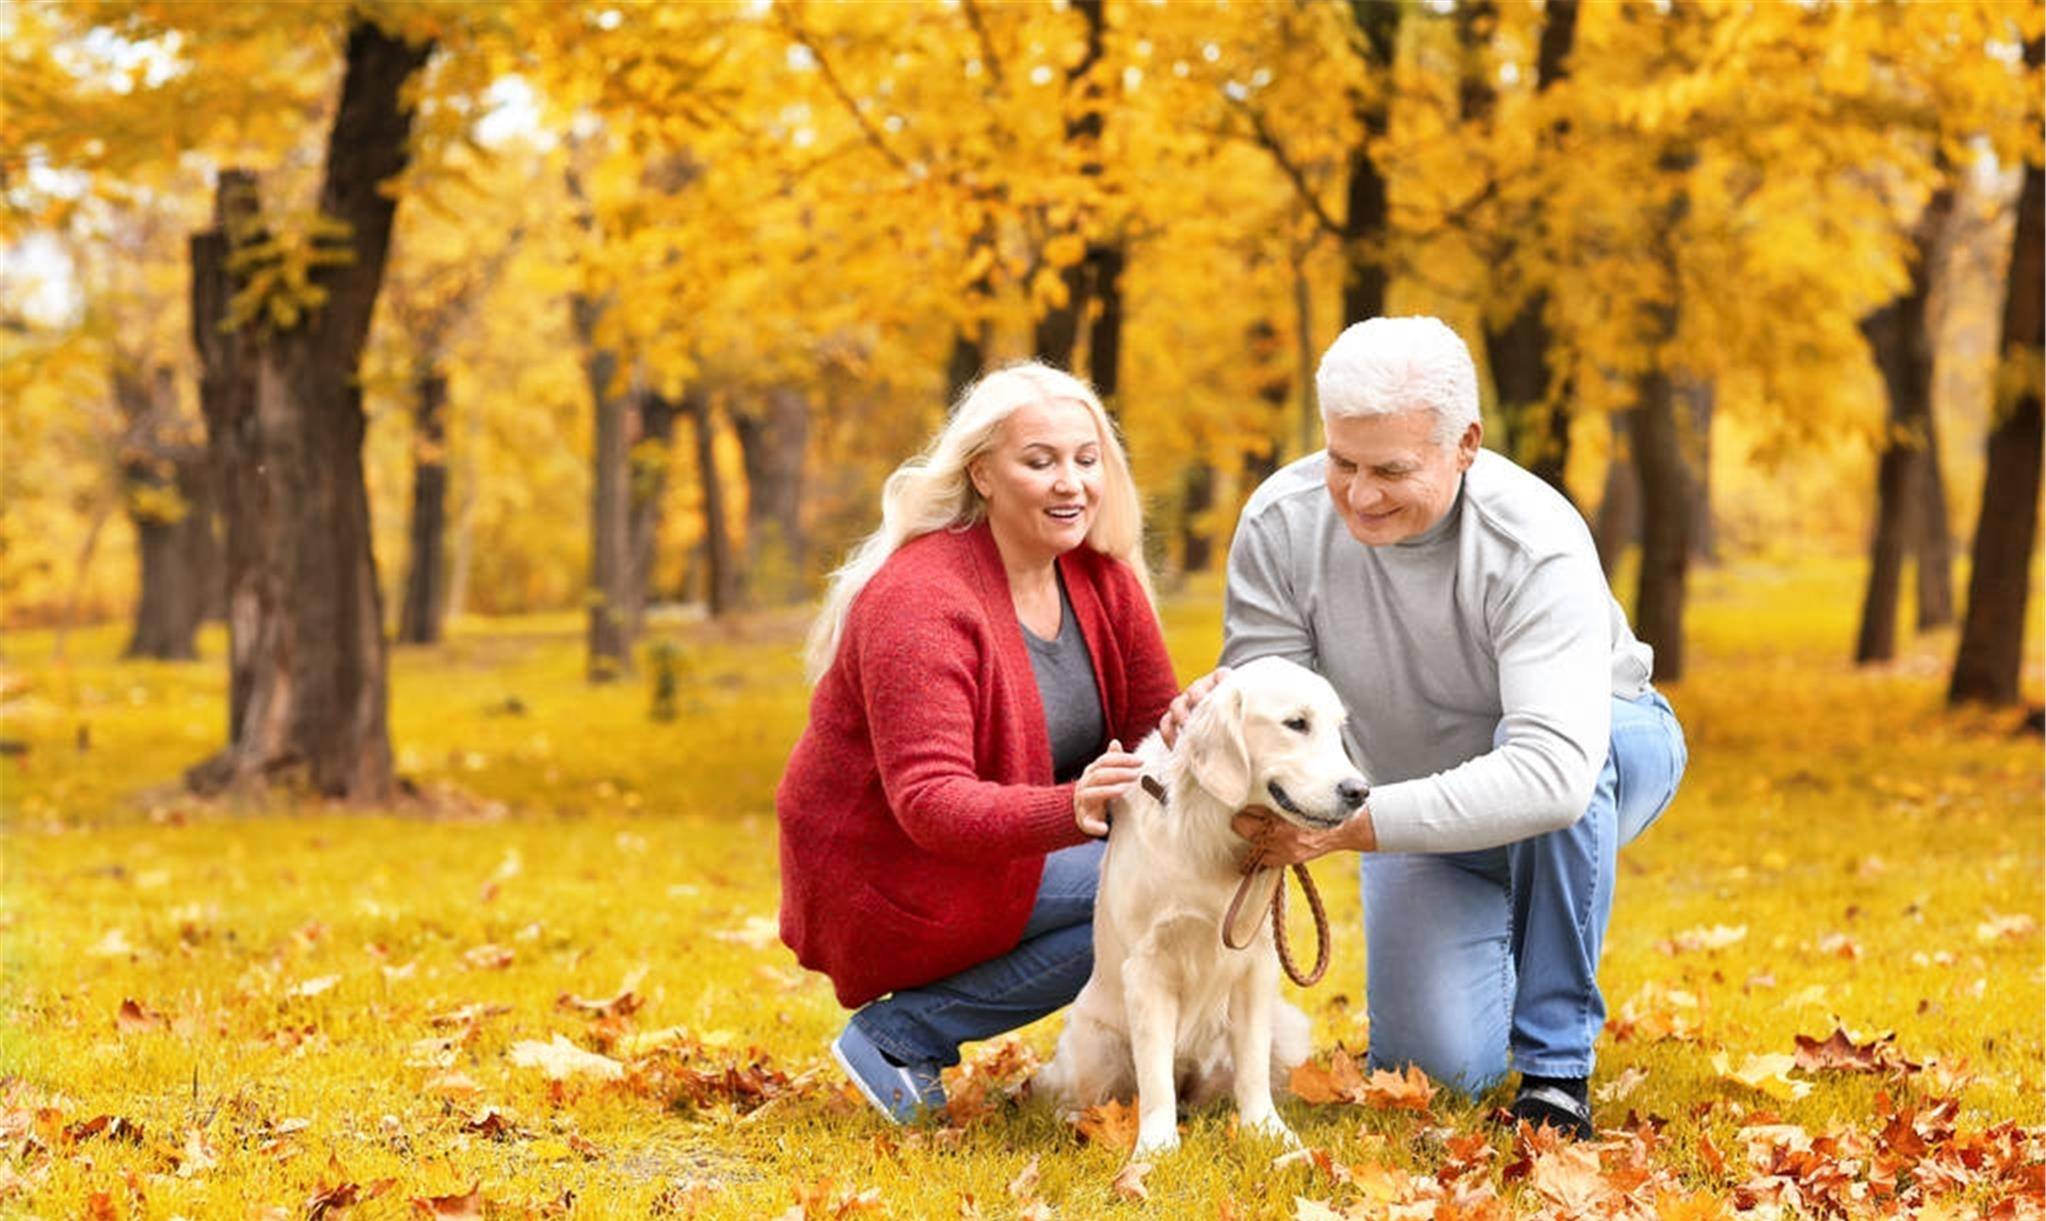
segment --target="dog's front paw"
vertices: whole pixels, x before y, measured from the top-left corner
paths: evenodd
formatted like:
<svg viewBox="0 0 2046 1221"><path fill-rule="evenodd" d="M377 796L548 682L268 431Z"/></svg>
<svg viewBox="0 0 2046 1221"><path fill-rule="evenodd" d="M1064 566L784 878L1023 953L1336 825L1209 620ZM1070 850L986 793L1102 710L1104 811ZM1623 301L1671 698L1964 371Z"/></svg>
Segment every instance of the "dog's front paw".
<svg viewBox="0 0 2046 1221"><path fill-rule="evenodd" d="M1141 1123L1132 1156L1133 1160L1142 1160L1171 1152L1179 1146L1179 1134L1175 1116L1169 1112L1163 1116L1144 1119Z"/></svg>

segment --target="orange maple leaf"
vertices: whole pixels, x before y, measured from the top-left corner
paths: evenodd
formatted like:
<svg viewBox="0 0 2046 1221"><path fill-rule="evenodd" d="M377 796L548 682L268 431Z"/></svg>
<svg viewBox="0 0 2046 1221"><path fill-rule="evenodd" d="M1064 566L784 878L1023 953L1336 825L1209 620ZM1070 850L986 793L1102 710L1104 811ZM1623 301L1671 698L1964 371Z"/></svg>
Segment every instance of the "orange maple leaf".
<svg viewBox="0 0 2046 1221"><path fill-rule="evenodd" d="M1138 1116L1134 1107L1119 1100L1111 1100L1103 1104L1086 1109L1076 1123L1082 1137L1088 1141L1108 1148L1126 1151L1134 1148L1138 1131Z"/></svg>
<svg viewBox="0 0 2046 1221"><path fill-rule="evenodd" d="M1395 1109L1427 1111L1437 1089L1418 1066L1409 1065L1402 1071L1378 1070L1373 1072L1364 1088L1364 1100L1374 1105Z"/></svg>

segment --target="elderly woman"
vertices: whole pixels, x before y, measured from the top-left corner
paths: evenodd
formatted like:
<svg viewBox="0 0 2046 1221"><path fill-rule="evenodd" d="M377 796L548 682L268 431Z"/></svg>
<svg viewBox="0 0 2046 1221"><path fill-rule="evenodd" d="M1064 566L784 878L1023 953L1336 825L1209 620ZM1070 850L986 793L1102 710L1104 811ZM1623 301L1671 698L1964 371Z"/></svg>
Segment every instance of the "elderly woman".
<svg viewBox="0 0 2046 1221"><path fill-rule="evenodd" d="M884 488L882 523L835 575L809 641L812 711L777 792L782 871L781 935L803 964L830 976L841 1004L858 1009L831 1047L836 1059L876 1109L899 1123L945 1103L939 1068L958 1062L960 1045L1022 1026L1071 1002L1092 970L1091 920L1108 802L1137 779L1141 766L1119 746L1150 732L1177 688L1147 587L1139 503L1117 435L1095 393L1073 376L1034 362L997 370L972 387L926 452L895 471Z"/></svg>

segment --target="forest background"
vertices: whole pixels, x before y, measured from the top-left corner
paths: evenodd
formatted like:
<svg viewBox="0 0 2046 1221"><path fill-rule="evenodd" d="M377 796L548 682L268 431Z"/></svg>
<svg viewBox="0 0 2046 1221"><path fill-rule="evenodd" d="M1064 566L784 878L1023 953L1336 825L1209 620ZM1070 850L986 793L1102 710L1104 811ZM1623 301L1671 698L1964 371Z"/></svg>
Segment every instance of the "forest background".
<svg viewBox="0 0 2046 1221"><path fill-rule="evenodd" d="M494 776L524 749L475 749L496 732L446 716L439 691L393 703L392 669L515 689L459 665L518 635L553 640L597 724L644 682L659 718L745 704L746 666L776 676L826 571L876 520L878 486L979 370L1032 354L1077 369L1100 387L1130 446L1183 678L1209 660L1214 578L1239 506L1263 476L1318 444L1312 364L1345 323L1384 313L1438 313L1464 333L1482 367L1488 437L1582 508L1663 681L1729 709L1754 692L1693 663L1691 589L1707 583L1743 610L1735 635L1788 671L1837 655L1831 696L1967 705L1926 733L2037 798L2004 735L2039 694L2037 587L2042 310L2040 3L1467 2L930 4L100 3L0 7L0 600L9 828L124 824L188 808L136 787L432 810L560 809L565 787ZM123 782L48 779L101 768L79 711L125 683L138 708L196 675L208 721L132 758ZM657 761L632 747L600 783L615 797ZM1808 783L1773 754L1755 782ZM781 678L767 726L801 713ZM527 715L515 692L487 715Z"/></svg>

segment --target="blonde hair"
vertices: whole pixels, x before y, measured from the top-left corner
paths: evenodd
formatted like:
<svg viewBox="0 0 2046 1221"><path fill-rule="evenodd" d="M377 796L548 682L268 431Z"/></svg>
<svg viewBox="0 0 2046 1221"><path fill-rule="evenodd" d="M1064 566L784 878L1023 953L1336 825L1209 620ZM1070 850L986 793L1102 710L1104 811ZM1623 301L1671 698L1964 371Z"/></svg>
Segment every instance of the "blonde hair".
<svg viewBox="0 0 2046 1221"><path fill-rule="evenodd" d="M883 485L881 526L854 547L844 564L832 574L820 612L809 631L805 652L806 672L812 684L820 679L836 657L852 602L891 556L910 540L942 529L965 530L984 518L987 504L969 478L968 466L992 448L1003 424L1019 409L1037 403L1068 400L1088 409L1101 441L1103 484L1101 500L1084 544L1124 563L1135 572L1148 598L1151 594L1150 576L1143 556L1141 507L1126 455L1113 424L1096 393L1085 381L1039 361L1012 364L985 375L964 392L945 425L920 454L898 466Z"/></svg>

